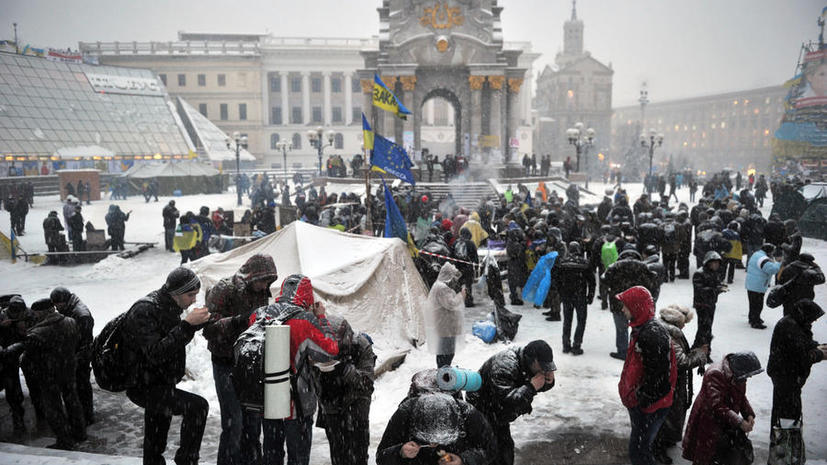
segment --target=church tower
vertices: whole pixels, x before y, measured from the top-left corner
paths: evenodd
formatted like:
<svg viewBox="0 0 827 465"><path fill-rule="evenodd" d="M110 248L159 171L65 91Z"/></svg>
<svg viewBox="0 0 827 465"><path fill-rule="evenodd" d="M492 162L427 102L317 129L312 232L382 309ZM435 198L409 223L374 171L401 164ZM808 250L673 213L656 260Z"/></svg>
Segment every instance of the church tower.
<svg viewBox="0 0 827 465"><path fill-rule="evenodd" d="M583 35L584 25L583 21L577 18L576 9L576 0L573 0L571 19L564 23L564 45L563 54L572 57L578 57L583 54Z"/></svg>

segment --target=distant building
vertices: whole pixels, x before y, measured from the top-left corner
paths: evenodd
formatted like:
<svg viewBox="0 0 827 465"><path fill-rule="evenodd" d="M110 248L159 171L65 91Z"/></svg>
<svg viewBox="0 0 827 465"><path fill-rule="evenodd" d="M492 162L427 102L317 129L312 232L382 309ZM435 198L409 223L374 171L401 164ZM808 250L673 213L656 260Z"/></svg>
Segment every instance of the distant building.
<svg viewBox="0 0 827 465"><path fill-rule="evenodd" d="M571 18L564 23L564 40L563 51L557 54L554 66L546 66L537 79L537 87L534 102L535 117L534 126L534 151L539 155L551 154L552 160L559 161L570 155L574 161L575 150L568 142L566 131L578 122L582 122L586 128L590 127L596 130L595 145L589 155L595 162L592 168L597 165L597 153L607 151L610 144L612 88L613 71L611 65L607 65L591 56L590 52L584 50L584 23L576 15L576 2L573 2Z"/></svg>
<svg viewBox="0 0 827 465"><path fill-rule="evenodd" d="M706 171L730 168L745 170L752 166L760 170L768 168L771 160L771 141L784 111L783 104L787 91L782 85L646 104L643 128L656 130L664 135L663 146L655 151L655 165L666 165L671 154L675 169L687 167ZM612 120L612 160L617 161L632 145L637 143L640 132L641 109L639 105L615 108ZM676 166L683 163L689 166Z"/></svg>

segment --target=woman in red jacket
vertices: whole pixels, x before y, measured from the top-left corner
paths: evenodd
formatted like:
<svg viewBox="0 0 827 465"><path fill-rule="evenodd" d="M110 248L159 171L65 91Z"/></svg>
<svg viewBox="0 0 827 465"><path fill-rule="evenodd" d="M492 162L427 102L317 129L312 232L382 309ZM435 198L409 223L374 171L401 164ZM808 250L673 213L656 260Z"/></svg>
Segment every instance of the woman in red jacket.
<svg viewBox="0 0 827 465"><path fill-rule="evenodd" d="M687 424L683 442L683 458L691 461L695 465L710 465L718 463L732 463L725 456L736 451L732 439L739 430L747 433L753 430L755 414L746 396L746 379L763 371L759 360L753 352L739 352L730 354L708 368L703 379L701 390L695 401Z"/></svg>

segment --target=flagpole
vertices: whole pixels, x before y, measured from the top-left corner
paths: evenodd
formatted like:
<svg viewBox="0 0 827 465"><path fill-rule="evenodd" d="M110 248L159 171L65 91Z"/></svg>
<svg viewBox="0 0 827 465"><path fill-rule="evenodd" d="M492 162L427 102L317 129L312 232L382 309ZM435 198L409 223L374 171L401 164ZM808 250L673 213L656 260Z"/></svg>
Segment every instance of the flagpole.
<svg viewBox="0 0 827 465"><path fill-rule="evenodd" d="M367 151L363 144L363 156L368 160L367 167L365 171L365 180L366 196L365 200L366 206L366 216L365 227L366 231L361 232L365 235L373 236L372 212L371 205L370 179L371 167L370 163L371 161L367 155Z"/></svg>

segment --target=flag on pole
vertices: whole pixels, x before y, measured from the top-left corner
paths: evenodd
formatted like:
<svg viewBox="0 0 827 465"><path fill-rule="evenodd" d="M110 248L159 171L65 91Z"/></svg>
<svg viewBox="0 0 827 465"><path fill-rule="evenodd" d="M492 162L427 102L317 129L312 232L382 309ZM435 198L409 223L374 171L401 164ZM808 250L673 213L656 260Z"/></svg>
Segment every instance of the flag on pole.
<svg viewBox="0 0 827 465"><path fill-rule="evenodd" d="M366 151L372 151L374 148L374 133L371 128L364 113L362 113L363 133L363 141L364 147Z"/></svg>
<svg viewBox="0 0 827 465"><path fill-rule="evenodd" d="M373 105L378 107L386 111L393 113L404 121L410 113L411 113L385 85L381 80L378 75L375 74L372 101Z"/></svg>
<svg viewBox="0 0 827 465"><path fill-rule="evenodd" d="M413 165L404 148L377 134L374 134L373 147L373 153L370 160L372 170L384 173L389 173L408 183L415 185L415 181L411 169Z"/></svg>
<svg viewBox="0 0 827 465"><path fill-rule="evenodd" d="M389 238L395 237L401 239L407 246L412 257L417 257L419 252L407 227L407 225L398 207L395 202L391 192L387 186L383 177L382 181L384 188L384 195L386 214L386 219L384 231L384 237Z"/></svg>

